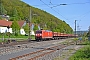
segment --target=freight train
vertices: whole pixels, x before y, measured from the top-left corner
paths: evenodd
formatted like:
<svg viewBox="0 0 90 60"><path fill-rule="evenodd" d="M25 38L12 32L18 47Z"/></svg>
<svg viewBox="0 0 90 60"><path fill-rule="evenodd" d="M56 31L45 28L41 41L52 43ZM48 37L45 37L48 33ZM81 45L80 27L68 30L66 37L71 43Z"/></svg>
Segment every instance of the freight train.
<svg viewBox="0 0 90 60"><path fill-rule="evenodd" d="M35 33L35 40L39 41L44 40L50 40L55 39L53 40L58 39L67 38L76 37L78 35L70 34L62 33L58 32L54 32L47 30L37 30Z"/></svg>

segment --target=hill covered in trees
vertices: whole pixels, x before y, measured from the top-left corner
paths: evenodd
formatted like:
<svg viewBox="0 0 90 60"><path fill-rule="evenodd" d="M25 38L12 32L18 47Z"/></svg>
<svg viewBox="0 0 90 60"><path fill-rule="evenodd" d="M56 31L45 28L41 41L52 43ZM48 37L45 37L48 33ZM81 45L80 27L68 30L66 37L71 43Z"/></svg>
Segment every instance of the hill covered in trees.
<svg viewBox="0 0 90 60"><path fill-rule="evenodd" d="M30 21L30 8L32 13L31 16L32 14L32 20L31 21L35 26L39 25L41 28L50 30L60 32L68 33L72 33L73 31L71 27L64 21L61 20L47 12L37 8L33 7L29 5L24 2L23 2L20 0L0 0L0 8L1 6L0 10L0 14L6 14L10 16L10 20L12 21L15 20L24 20L29 19ZM33 16L33 14L37 14L37 16Z"/></svg>

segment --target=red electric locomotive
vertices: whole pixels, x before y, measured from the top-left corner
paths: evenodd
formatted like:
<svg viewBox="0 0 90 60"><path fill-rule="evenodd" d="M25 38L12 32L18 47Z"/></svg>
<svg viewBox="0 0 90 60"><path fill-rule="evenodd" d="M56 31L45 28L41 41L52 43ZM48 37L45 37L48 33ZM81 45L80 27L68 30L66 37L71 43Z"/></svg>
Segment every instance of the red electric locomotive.
<svg viewBox="0 0 90 60"><path fill-rule="evenodd" d="M43 40L52 39L53 38L53 34L52 31L44 30L37 30L35 33L35 39L38 41Z"/></svg>

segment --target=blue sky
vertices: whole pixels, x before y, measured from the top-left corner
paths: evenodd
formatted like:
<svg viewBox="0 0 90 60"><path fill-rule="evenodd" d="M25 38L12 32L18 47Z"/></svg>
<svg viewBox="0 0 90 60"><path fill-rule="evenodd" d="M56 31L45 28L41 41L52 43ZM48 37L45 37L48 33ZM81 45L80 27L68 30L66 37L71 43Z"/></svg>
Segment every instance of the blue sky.
<svg viewBox="0 0 90 60"><path fill-rule="evenodd" d="M88 30L88 28L90 25L90 0L21 0L28 4L35 7L40 9L46 11L51 14L62 20L66 21L66 23L68 23L73 29L74 30L75 26L74 28L75 24L75 20L78 20L76 21L77 25L76 23L77 27L77 30ZM61 4L68 4L66 5L59 5Z"/></svg>

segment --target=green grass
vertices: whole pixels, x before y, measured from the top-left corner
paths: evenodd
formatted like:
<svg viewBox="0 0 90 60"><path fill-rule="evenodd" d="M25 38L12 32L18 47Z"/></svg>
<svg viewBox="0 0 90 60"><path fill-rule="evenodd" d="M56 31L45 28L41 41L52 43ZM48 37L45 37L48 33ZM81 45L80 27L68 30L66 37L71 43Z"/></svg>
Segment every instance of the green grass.
<svg viewBox="0 0 90 60"><path fill-rule="evenodd" d="M74 55L69 58L69 60L90 60L90 41L86 41L82 44L85 44L85 47L80 49L80 50L77 51Z"/></svg>
<svg viewBox="0 0 90 60"><path fill-rule="evenodd" d="M5 42L2 40L0 40L0 42Z"/></svg>
<svg viewBox="0 0 90 60"><path fill-rule="evenodd" d="M0 42L4 42L8 41L6 39L10 38L8 39L16 39L17 41L21 41L28 40L29 36L19 35L18 36L10 35L10 37L6 35L0 35ZM32 40L35 40L35 36L33 35L31 35ZM3 40L4 37L4 41Z"/></svg>

